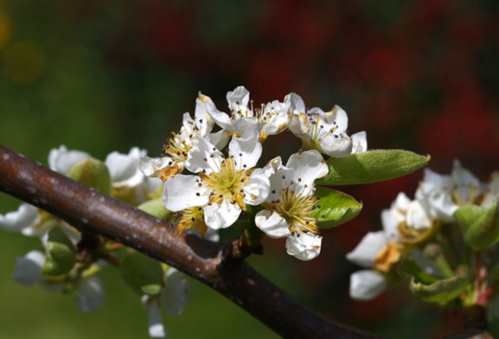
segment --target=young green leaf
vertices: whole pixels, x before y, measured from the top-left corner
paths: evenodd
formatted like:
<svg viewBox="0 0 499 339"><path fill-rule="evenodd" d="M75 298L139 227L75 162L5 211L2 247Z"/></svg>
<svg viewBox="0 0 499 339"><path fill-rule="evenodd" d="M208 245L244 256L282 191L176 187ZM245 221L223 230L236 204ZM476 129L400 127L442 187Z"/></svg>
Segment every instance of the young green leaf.
<svg viewBox="0 0 499 339"><path fill-rule="evenodd" d="M109 171L107 167L104 162L94 159L87 159L79 162L74 165L70 170L68 176L74 180L79 182L87 186L95 188L98 191L107 194L109 194L111 190L111 179Z"/></svg>
<svg viewBox="0 0 499 339"><path fill-rule="evenodd" d="M319 180L317 184L328 185L346 185L371 183L388 180L407 175L427 165L431 156L423 156L409 151L401 150L371 150L366 152L352 154L348 156L340 158L330 158L327 162L329 166L329 174L324 178Z"/></svg>
<svg viewBox="0 0 499 339"><path fill-rule="evenodd" d="M333 189L325 188L322 187L317 190L317 195L319 199L317 208L314 212L314 216L319 223L319 228L328 228L335 227L352 219L360 213L363 205L350 195Z"/></svg>
<svg viewBox="0 0 499 339"><path fill-rule="evenodd" d="M497 216L497 202L491 206L466 205L459 208L454 214L457 223L462 231L465 242L476 251L483 250L492 246L499 241L499 219Z"/></svg>
<svg viewBox="0 0 499 339"><path fill-rule="evenodd" d="M441 305L445 305L449 302L458 297L469 288L470 282L466 277L458 276L457 275L450 278L439 280L435 282L427 284L418 281L413 277L410 282L410 289L413 294L424 301L434 303Z"/></svg>
<svg viewBox="0 0 499 339"><path fill-rule="evenodd" d="M155 260L137 252L125 256L120 266L121 274L126 283L137 293L141 294L149 292L153 292L154 288L153 285L161 285L163 275L161 265L161 263Z"/></svg>

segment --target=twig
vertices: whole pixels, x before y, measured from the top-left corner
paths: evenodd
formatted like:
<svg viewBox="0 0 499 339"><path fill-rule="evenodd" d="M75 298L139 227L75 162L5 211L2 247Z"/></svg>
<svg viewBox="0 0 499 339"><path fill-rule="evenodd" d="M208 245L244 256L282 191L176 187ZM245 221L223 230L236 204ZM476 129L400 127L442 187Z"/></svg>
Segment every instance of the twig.
<svg viewBox="0 0 499 339"><path fill-rule="evenodd" d="M259 274L230 250L219 245L192 235L185 237L178 236L173 225L166 223L130 206L125 203L99 193L48 169L0 145L0 190L41 208L63 219L83 232L104 236L133 248L143 253L173 266L211 287L237 304L278 334L286 338L345 338L371 338L372 336L323 318L290 299L285 293Z"/></svg>

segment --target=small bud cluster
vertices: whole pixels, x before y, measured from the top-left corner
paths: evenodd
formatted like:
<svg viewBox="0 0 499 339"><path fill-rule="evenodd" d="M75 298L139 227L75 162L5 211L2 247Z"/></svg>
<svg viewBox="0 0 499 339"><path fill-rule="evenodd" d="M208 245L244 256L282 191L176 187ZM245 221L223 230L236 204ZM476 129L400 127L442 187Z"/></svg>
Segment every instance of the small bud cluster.
<svg viewBox="0 0 499 339"><path fill-rule="evenodd" d="M22 285L29 286L39 285L48 291L75 294L80 309L85 312L93 311L103 302L104 288L98 276L102 270L115 267L120 271L126 283L140 295L149 315L149 332L152 337L165 337L165 331L161 314L162 310L175 314L180 314L186 301L186 292L187 288L185 276L173 268L150 259L121 244L99 236L83 234L71 225L45 211L23 202L17 210L0 216L0 228L40 239L40 246L21 257L17 258L13 278ZM125 201L159 218L165 218L168 214L161 201L161 195L163 184L159 179L146 177L139 169L140 160L146 155L146 151L133 147L128 154L111 152L103 163L82 151L68 150L64 145L50 151L48 161L51 169L91 187L95 190ZM136 277L148 277L143 282ZM90 222L83 218L82 223Z"/></svg>
<svg viewBox="0 0 499 339"><path fill-rule="evenodd" d="M445 305L452 302L464 306L481 305L487 307L494 297L494 291L497 285L497 244L499 240L499 217L497 213L499 194L499 173L494 173L489 182L483 183L456 160L451 175L441 175L427 169L412 200L403 193L399 194L389 209L383 211L381 215L383 229L375 232L369 232L353 250L347 254L347 259L365 268L352 274L350 281L350 294L352 298L360 300L370 300L382 293L392 281L400 281L400 276L408 279L410 288L414 295L424 301Z"/></svg>

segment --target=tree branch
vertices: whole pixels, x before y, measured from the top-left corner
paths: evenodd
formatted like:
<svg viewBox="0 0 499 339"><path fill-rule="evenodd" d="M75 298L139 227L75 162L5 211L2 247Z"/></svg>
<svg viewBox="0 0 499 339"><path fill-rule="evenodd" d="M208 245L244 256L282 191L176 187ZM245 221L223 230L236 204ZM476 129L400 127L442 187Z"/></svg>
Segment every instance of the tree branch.
<svg viewBox="0 0 499 339"><path fill-rule="evenodd" d="M361 332L323 318L290 299L285 293L259 274L235 253L233 243L225 247L194 236L181 237L176 234L174 225L168 224L122 202L97 192L48 169L0 145L0 190L48 211L84 232L103 235L177 268L214 289L237 304L278 334L286 338L368 338L373 337Z"/></svg>

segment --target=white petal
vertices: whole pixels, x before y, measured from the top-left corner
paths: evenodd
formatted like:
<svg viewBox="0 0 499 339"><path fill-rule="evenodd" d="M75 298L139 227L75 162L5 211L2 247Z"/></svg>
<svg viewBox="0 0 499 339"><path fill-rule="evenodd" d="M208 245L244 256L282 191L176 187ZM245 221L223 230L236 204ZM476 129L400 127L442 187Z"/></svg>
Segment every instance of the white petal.
<svg viewBox="0 0 499 339"><path fill-rule="evenodd" d="M351 135L352 147L351 153L361 153L366 152L368 148L367 141L367 135L365 131L361 131Z"/></svg>
<svg viewBox="0 0 499 339"><path fill-rule="evenodd" d="M332 157L342 157L347 155L352 152L352 141L350 137L344 133L328 133L319 139L320 149L323 153Z"/></svg>
<svg viewBox="0 0 499 339"><path fill-rule="evenodd" d="M166 331L163 324L162 316L160 308L157 302L153 300L145 304L148 315L148 333L151 338L166 338Z"/></svg>
<svg viewBox="0 0 499 339"><path fill-rule="evenodd" d="M392 208L401 211L405 211L409 208L411 201L407 195L405 193L401 192L397 195L397 196L393 204L392 203Z"/></svg>
<svg viewBox="0 0 499 339"><path fill-rule="evenodd" d="M398 240L400 237L398 226L405 220L404 215L398 211L394 209L386 209L382 211L381 217L382 221L383 229L387 237L391 240Z"/></svg>
<svg viewBox="0 0 499 339"><path fill-rule="evenodd" d="M207 137L210 143L214 145L217 149L221 150L225 148L228 143L230 139L230 135L226 131L222 129L217 132L211 133L207 135Z"/></svg>
<svg viewBox="0 0 499 339"><path fill-rule="evenodd" d="M368 267L372 267L379 252L384 248L388 241L386 236L383 231L378 231L376 232L371 232L367 233L356 247L352 251L347 254L347 259L361 266Z"/></svg>
<svg viewBox="0 0 499 339"><path fill-rule="evenodd" d="M311 128L308 116L304 113L296 113L291 115L290 114L288 125L289 130L296 136L301 139L310 140L310 136L308 134L311 130Z"/></svg>
<svg viewBox="0 0 499 339"><path fill-rule="evenodd" d="M183 175L179 174L171 178L165 183L164 190L164 196L165 208L174 212L180 211L192 207L203 206L208 203L210 191L205 185L203 185L201 180L198 176L190 175Z"/></svg>
<svg viewBox="0 0 499 339"><path fill-rule="evenodd" d="M329 170L327 165L319 152L315 150L311 150L294 154L290 156L286 165L292 172L292 180L294 187L298 188L299 191L306 195L311 194L314 190L314 181L319 178L323 177L327 174Z"/></svg>
<svg viewBox="0 0 499 339"><path fill-rule="evenodd" d="M348 127L348 116L346 112L339 106L335 105L331 113L332 120L334 120L336 128L334 133L342 133L346 131ZM328 113L325 114L328 115Z"/></svg>
<svg viewBox="0 0 499 339"><path fill-rule="evenodd" d="M245 198L244 200L246 204L255 206L261 204L266 200L269 195L270 191L270 183L268 175L261 169L255 169L252 173L248 181L244 187Z"/></svg>
<svg viewBox="0 0 499 339"><path fill-rule="evenodd" d="M262 125L262 132L265 136L270 135L274 135L279 133L283 131L287 128L289 121L289 103L282 103L276 100L269 103L264 107L263 114L260 118L260 122Z"/></svg>
<svg viewBox="0 0 499 339"><path fill-rule="evenodd" d="M158 158L151 158L143 155L139 162L139 169L144 175L149 177L154 176L160 171L174 164L173 159L170 157L166 156Z"/></svg>
<svg viewBox="0 0 499 339"><path fill-rule="evenodd" d="M125 154L117 152L113 152L108 155L105 162L110 172L113 184L118 187L135 187L141 184L144 179L144 174L140 171L139 164L141 160L146 154L146 150L141 150L137 147L133 147L128 154Z"/></svg>
<svg viewBox="0 0 499 339"><path fill-rule="evenodd" d="M232 91L227 92L226 98L229 106L230 110L234 112L240 112L244 114L248 109L250 94L248 90L243 86L238 86Z"/></svg>
<svg viewBox="0 0 499 339"><path fill-rule="evenodd" d="M427 212L421 203L416 200L411 202L407 209L406 222L408 227L411 227L417 230L430 228L432 226L432 222Z"/></svg>
<svg viewBox="0 0 499 339"><path fill-rule="evenodd" d="M302 98L298 94L294 93L289 93L285 98L284 100L289 106L291 113L295 114L304 113L305 113L306 109L305 108L305 104Z"/></svg>
<svg viewBox="0 0 499 339"><path fill-rule="evenodd" d="M20 232L27 228L33 226L37 220L38 216L38 209L30 204L22 203L16 211L10 212L3 215L0 214L0 228L10 231Z"/></svg>
<svg viewBox="0 0 499 339"><path fill-rule="evenodd" d="M49 166L51 170L58 172L62 174L68 174L69 170L77 163L90 158L89 154L81 151L73 150L68 150L63 144L58 148L50 150L48 158Z"/></svg>
<svg viewBox="0 0 499 339"><path fill-rule="evenodd" d="M42 268L45 261L45 255L39 251L31 251L24 256L16 258L15 269L13 275L13 279L20 284L27 286L31 286L35 284L40 282L42 277Z"/></svg>
<svg viewBox="0 0 499 339"><path fill-rule="evenodd" d="M257 163L262 153L262 146L258 139L258 129L256 121L254 121L247 119L239 119L236 126L241 135L240 137L234 137L229 144L229 155L233 158L238 169L248 169L254 167Z"/></svg>
<svg viewBox="0 0 499 339"><path fill-rule="evenodd" d="M229 115L223 112L218 110L211 99L207 96L199 93L198 97L196 101L196 111L201 110L206 111L211 117L217 125L224 129L228 131L233 131L232 121Z"/></svg>
<svg viewBox="0 0 499 339"><path fill-rule="evenodd" d="M223 155L217 148L217 147L208 141L207 138L200 138L195 140L193 146L188 155L188 158L185 163L185 167L190 171L194 173L198 173L204 171L207 173L217 172L220 168L221 164L223 160Z"/></svg>
<svg viewBox="0 0 499 339"><path fill-rule="evenodd" d="M290 233L288 225L285 219L281 216L277 212L268 210L261 210L256 214L255 218L255 222L256 226L270 237L274 238L278 238L290 236Z"/></svg>
<svg viewBox="0 0 499 339"><path fill-rule="evenodd" d="M185 275L174 268L170 267L165 274L165 286L161 293L161 304L164 310L169 313L175 315L180 315L183 311L187 302L188 283Z"/></svg>
<svg viewBox="0 0 499 339"><path fill-rule="evenodd" d="M194 126L196 126L199 135L204 136L208 134L212 130L214 123L214 121L212 117L212 113L218 111L215 106L213 102L209 97L204 96L196 98L196 103L194 115Z"/></svg>
<svg viewBox="0 0 499 339"><path fill-rule="evenodd" d="M216 230L229 227L236 222L241 212L239 205L231 203L225 199L221 203L208 205L204 207L204 220L207 226L211 228Z"/></svg>
<svg viewBox="0 0 499 339"><path fill-rule="evenodd" d="M82 312L89 312L93 311L99 307L102 303L104 298L104 292L100 281L97 277L93 277L83 281L80 286L77 293L77 298L79 307Z"/></svg>
<svg viewBox="0 0 499 339"><path fill-rule="evenodd" d="M358 271L352 274L350 278L350 294L351 298L358 300L363 300L365 301L370 300L376 297L385 290L386 286L386 281L383 275L376 271L370 270L361 270L363 271Z"/></svg>
<svg viewBox="0 0 499 339"><path fill-rule="evenodd" d="M320 254L321 248L322 236L306 232L299 232L297 233L293 233L287 237L286 242L286 246L287 254L291 255L300 260L305 261L311 260L315 258Z"/></svg>

